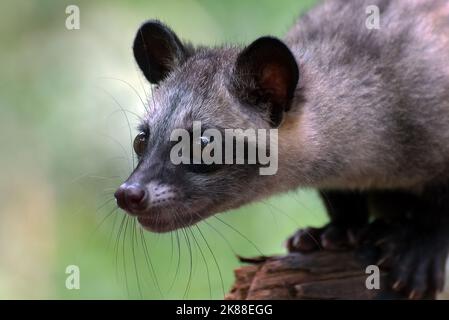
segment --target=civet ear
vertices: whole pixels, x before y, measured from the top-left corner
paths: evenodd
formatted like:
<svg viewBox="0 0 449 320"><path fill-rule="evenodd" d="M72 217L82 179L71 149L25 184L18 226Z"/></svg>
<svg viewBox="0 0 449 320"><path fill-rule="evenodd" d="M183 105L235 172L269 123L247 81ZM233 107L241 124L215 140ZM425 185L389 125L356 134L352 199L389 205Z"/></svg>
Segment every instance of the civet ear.
<svg viewBox="0 0 449 320"><path fill-rule="evenodd" d="M182 43L173 31L167 26L156 20L151 20L144 23L138 30L134 40L133 51L136 62L149 82L156 84L162 80L177 66L184 62L187 57L187 51Z"/></svg>
<svg viewBox="0 0 449 320"><path fill-rule="evenodd" d="M282 119L283 113L288 110L298 82L299 74L298 66L292 53L288 47L280 40L272 37L263 37L256 40L243 50L239 55L236 62L234 71L233 84L235 94L246 103L257 107L265 112L268 111L271 122L273 126L278 126Z"/></svg>

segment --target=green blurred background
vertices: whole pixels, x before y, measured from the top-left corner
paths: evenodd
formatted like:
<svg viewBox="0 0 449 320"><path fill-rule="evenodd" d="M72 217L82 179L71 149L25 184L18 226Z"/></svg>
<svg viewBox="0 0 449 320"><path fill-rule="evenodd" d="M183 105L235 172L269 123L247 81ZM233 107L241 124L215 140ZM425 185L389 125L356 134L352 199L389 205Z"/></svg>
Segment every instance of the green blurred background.
<svg viewBox="0 0 449 320"><path fill-rule="evenodd" d="M144 99L149 90L132 57L131 44L138 25L148 18L158 18L170 25L180 37L196 44L248 43L259 36L268 34L282 36L292 24L299 13L313 5L314 0L284 0L224 1L200 0L166 1L61 1L1 0L0 5L0 32L2 43L0 50L0 138L1 144L0 171L0 298L85 299L170 298L187 299L206 298L221 299L233 281L233 269L239 265L235 254L246 256L283 253L283 240L298 227L323 224L326 219L322 206L314 191L301 190L220 215L222 222L213 218L199 225L201 233L195 228L185 233L156 235L145 233L145 244L133 219L123 219L124 213L115 209L112 192L130 172L132 165L132 152L127 117L133 131L144 110L138 95ZM66 5L80 6L81 30L66 30ZM80 269L80 290L68 290L65 285L68 265L77 265Z"/></svg>

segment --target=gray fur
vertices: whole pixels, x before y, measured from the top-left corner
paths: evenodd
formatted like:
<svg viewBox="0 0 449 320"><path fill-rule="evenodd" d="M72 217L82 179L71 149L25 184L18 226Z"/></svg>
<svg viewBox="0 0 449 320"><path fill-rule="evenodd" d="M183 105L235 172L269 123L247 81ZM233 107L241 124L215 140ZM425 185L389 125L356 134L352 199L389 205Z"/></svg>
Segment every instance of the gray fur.
<svg viewBox="0 0 449 320"><path fill-rule="evenodd" d="M318 174L312 176L307 172L300 173L309 177L313 186L347 188L419 188L438 179L447 180L449 157L449 66L449 2L443 0L385 1L327 1L303 17L285 37L301 66L306 103L299 108L308 129L305 144L314 146L316 154L311 160ZM365 28L365 7L372 4L378 5L381 10L381 25L379 30Z"/></svg>
<svg viewBox="0 0 449 320"><path fill-rule="evenodd" d="M176 191L176 198L165 206L150 209L146 214L159 217L149 229L156 231L167 231L194 223L213 214L237 207L273 194L304 186L346 189L401 189L418 191L427 186L449 179L449 1L439 0L390 1L384 0L329 0L321 4L299 19L284 39L294 55L299 66L300 78L291 106L279 128L279 170L275 176L259 176L258 171L245 166L231 165L211 174L196 174L172 165L168 158L170 132L177 128L190 128L194 120L201 120L204 126L215 128L270 128L266 114L244 106L231 90L235 62L242 47L196 48L184 63L176 66L155 90L143 125L149 127L150 137L148 150L127 182L161 183ZM380 30L365 28L365 6L375 4L381 10Z"/></svg>

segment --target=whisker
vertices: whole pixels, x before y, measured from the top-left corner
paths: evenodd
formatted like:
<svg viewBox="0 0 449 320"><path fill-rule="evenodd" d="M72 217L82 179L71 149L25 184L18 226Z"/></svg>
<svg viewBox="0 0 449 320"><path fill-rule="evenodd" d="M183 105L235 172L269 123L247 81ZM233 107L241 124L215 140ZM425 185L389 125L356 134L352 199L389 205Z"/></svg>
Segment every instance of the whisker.
<svg viewBox="0 0 449 320"><path fill-rule="evenodd" d="M314 211L312 210L307 206L304 203L301 199L299 194L301 191L299 190L297 191L292 193L291 195L292 197L296 202L297 203L306 210L307 213L311 213L316 217L318 217Z"/></svg>
<svg viewBox="0 0 449 320"><path fill-rule="evenodd" d="M183 297L184 299L187 298L187 297L190 287L192 279L193 267L193 263L192 250L189 237L184 228L182 228L181 231L183 232L184 238L185 238L187 247L189 251L189 274L187 284Z"/></svg>
<svg viewBox="0 0 449 320"><path fill-rule="evenodd" d="M98 212L105 207L111 202L115 200L115 198L110 198L106 200L95 210L96 214ZM119 207L115 208L118 209L118 208Z"/></svg>
<svg viewBox="0 0 449 320"><path fill-rule="evenodd" d="M180 269L181 257L181 248L179 234L178 230L176 230L176 239L178 255L177 258L177 264L175 274L171 284L168 290L170 292L172 289L178 277Z"/></svg>
<svg viewBox="0 0 449 320"><path fill-rule="evenodd" d="M133 219L132 221L131 246L131 250L132 252L134 269L136 278L137 286L140 298L143 299L143 296L140 281L137 265L135 249L134 240L135 238L137 242L136 233L136 219Z"/></svg>
<svg viewBox="0 0 449 320"><path fill-rule="evenodd" d="M139 99L143 107L146 108L146 106L141 96L137 90L128 82L122 79L111 77L98 77L101 79L106 79L118 81L123 83L133 90L133 91L137 96ZM146 94L145 89L144 89L142 85L142 89L144 90L145 96ZM139 77L139 80L141 83L140 79Z"/></svg>
<svg viewBox="0 0 449 320"><path fill-rule="evenodd" d="M146 263L148 269L151 275L151 276L153 283L158 290L162 298L164 296L162 292L161 288L159 284L156 272L151 259L150 253L148 249L144 234L142 229L140 227L140 233L141 241L143 245L143 249Z"/></svg>
<svg viewBox="0 0 449 320"><path fill-rule="evenodd" d="M126 120L128 127L128 129L130 142L131 146L133 142L132 132L130 122L128 117L125 111L121 105L115 97L106 90L104 88L98 87L103 90L105 94L107 94L115 103L122 111L123 114ZM135 166L135 162L134 153L132 153L132 159L133 169Z"/></svg>
<svg viewBox="0 0 449 320"><path fill-rule="evenodd" d="M73 178L72 180L67 183L69 184L73 184L79 181L80 180L88 178L90 179L107 180L117 179L121 177L119 176L114 176L108 177L96 175L88 174L90 173L84 173L86 174L82 174L77 177Z"/></svg>
<svg viewBox="0 0 449 320"><path fill-rule="evenodd" d="M127 215L126 220L123 235L122 248L123 264L122 262L123 267L125 283L127 294L128 297L130 297L130 291L129 287L127 270L126 257L126 234L130 218Z"/></svg>
<svg viewBox="0 0 449 320"><path fill-rule="evenodd" d="M221 270L217 260L214 253L209 244L198 225L195 225L195 226L200 234L208 249L208 250L212 256L215 264L218 270L219 275L220 277L222 290L223 296L223 298L225 294L224 283Z"/></svg>
<svg viewBox="0 0 449 320"><path fill-rule="evenodd" d="M209 296L211 300L212 298L212 288L211 284L210 275L208 264L201 247L198 242L194 234L193 229L192 231L189 227L189 231L190 231L196 245L199 250L201 256L206 268L207 277L209 288Z"/></svg>
<svg viewBox="0 0 449 320"><path fill-rule="evenodd" d="M103 218L94 230L90 236L91 237L98 231L105 222L107 220L115 213L116 213L119 208L117 207L115 207L110 210L108 214L104 217Z"/></svg>
<svg viewBox="0 0 449 320"><path fill-rule="evenodd" d="M292 222L296 225L298 225L298 221L297 221L290 215L282 209L269 202L262 200L260 200L261 203L269 207L271 213L275 218L276 216L273 211L278 212L284 215L285 216Z"/></svg>
<svg viewBox="0 0 449 320"><path fill-rule="evenodd" d="M125 148L119 141L112 137L108 135L104 134L98 134L101 136L105 137L109 139L113 142L117 144L121 149L125 156L123 157L114 157L120 159L125 159L128 163L128 167L129 165L130 170L132 170L134 166L134 161L131 165L131 163L128 157L127 158L128 152Z"/></svg>
<svg viewBox="0 0 449 320"><path fill-rule="evenodd" d="M112 227L108 237L108 241L107 248L109 250L111 243L112 237L116 227L117 219L119 215L117 213L114 217L114 219Z"/></svg>
<svg viewBox="0 0 449 320"><path fill-rule="evenodd" d="M136 65L135 66L135 70L136 70L139 83L145 95L146 100L148 100L149 96L149 95L145 89L145 88L142 81L142 77L140 75L140 69L139 71ZM144 108L148 113L149 111L148 106L144 104ZM151 85L150 83L150 87L151 89Z"/></svg>
<svg viewBox="0 0 449 320"><path fill-rule="evenodd" d="M171 253L169 263L170 267L172 265L174 254L174 239L173 232L170 232L170 237L171 249Z"/></svg>
<svg viewBox="0 0 449 320"><path fill-rule="evenodd" d="M116 276L118 282L119 280L119 245L125 222L127 217L125 216L127 215L123 215L119 228L114 246L115 258L116 272Z"/></svg>
<svg viewBox="0 0 449 320"><path fill-rule="evenodd" d="M117 109L111 112L111 113L107 115L106 119L108 119L117 113L121 113L125 112L134 116L140 121L143 121L143 118L138 114L130 110L126 109Z"/></svg>
<svg viewBox="0 0 449 320"><path fill-rule="evenodd" d="M244 239L250 243L253 247L254 248L257 250L260 255L264 256L264 255L260 249L247 237L234 227L232 226L228 223L219 218L220 217L214 216L217 220L221 222L239 235Z"/></svg>
<svg viewBox="0 0 449 320"><path fill-rule="evenodd" d="M225 236L216 228L210 223L206 221L202 221L206 224L220 236L225 242L232 252L234 256L239 256L233 248L231 244Z"/></svg>

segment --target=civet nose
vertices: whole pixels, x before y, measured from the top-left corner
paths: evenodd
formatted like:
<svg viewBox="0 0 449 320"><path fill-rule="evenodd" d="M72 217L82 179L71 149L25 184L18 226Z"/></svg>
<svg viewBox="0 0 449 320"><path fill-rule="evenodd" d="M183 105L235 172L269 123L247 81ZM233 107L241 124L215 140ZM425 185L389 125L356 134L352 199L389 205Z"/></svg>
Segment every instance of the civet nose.
<svg viewBox="0 0 449 320"><path fill-rule="evenodd" d="M124 210L130 212L137 211L141 210L145 208L146 202L147 192L145 188L139 184L127 184L125 183L118 188L114 195L117 201L118 206Z"/></svg>

